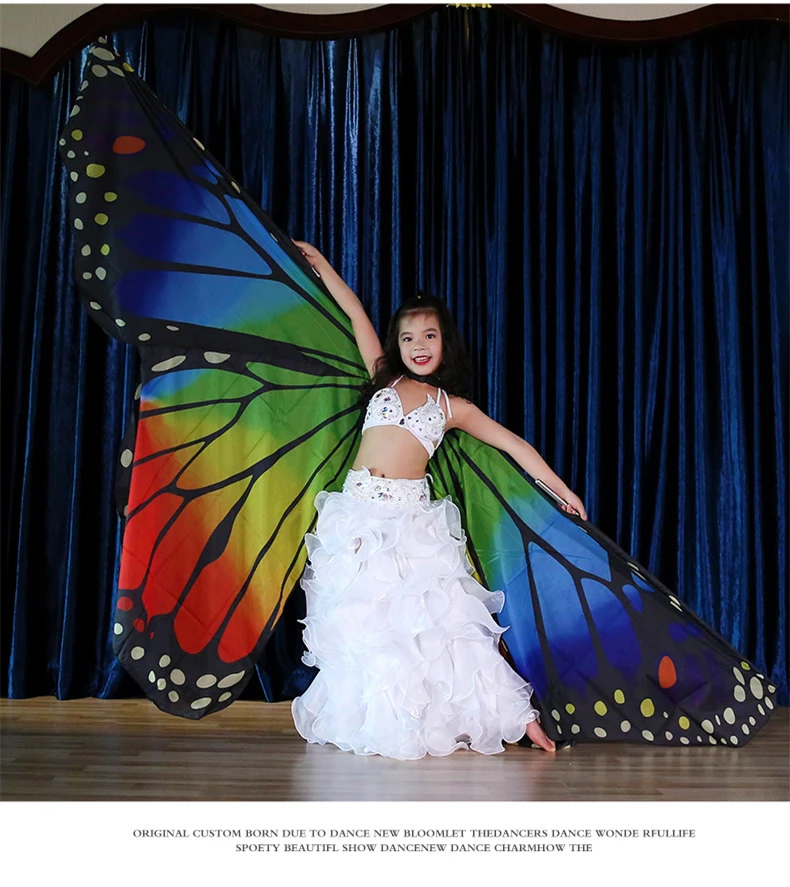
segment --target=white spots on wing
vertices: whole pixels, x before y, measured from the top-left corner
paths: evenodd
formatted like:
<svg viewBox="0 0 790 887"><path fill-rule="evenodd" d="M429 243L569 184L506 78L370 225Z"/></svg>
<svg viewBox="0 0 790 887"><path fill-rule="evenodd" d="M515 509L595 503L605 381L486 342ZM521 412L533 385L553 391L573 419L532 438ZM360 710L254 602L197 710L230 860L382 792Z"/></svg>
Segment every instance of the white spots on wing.
<svg viewBox="0 0 790 887"><path fill-rule="evenodd" d="M166 328L171 331L178 331L179 329L179 327L174 325L167 325L167 327Z"/></svg>
<svg viewBox="0 0 790 887"><path fill-rule="evenodd" d="M166 668L170 664L171 660L169 655L165 654L160 657L159 662L159 667Z"/></svg>
<svg viewBox="0 0 790 887"><path fill-rule="evenodd" d="M174 368L186 361L186 355L177 355L173 357L157 363L151 367L153 372L163 372Z"/></svg>
<svg viewBox="0 0 790 887"><path fill-rule="evenodd" d="M193 701L191 704L191 709L199 710L204 708L211 704L212 701L210 697L203 697Z"/></svg>
<svg viewBox="0 0 790 887"><path fill-rule="evenodd" d="M115 321L116 325L120 328L124 327L126 324L124 320L120 318L116 318Z"/></svg>
<svg viewBox="0 0 790 887"><path fill-rule="evenodd" d="M186 679L185 675L183 671L179 669L173 669L170 674L170 679L174 684L178 685L182 685L185 683Z"/></svg>
<svg viewBox="0 0 790 887"><path fill-rule="evenodd" d="M217 679L215 675L211 674L204 674L197 679L196 684L198 688L203 689L207 689L213 686L217 683Z"/></svg>
<svg viewBox="0 0 790 887"><path fill-rule="evenodd" d="M113 631L116 636L117 636L123 633L123 625L119 623L116 622L113 627Z"/></svg>
<svg viewBox="0 0 790 887"><path fill-rule="evenodd" d="M133 460L133 455L132 450L127 448L122 453L120 459L121 464L124 468L128 468L131 464Z"/></svg>
<svg viewBox="0 0 790 887"><path fill-rule="evenodd" d="M130 655L131 659L136 661L144 657L145 652L144 648L140 646L135 646L131 651Z"/></svg>
<svg viewBox="0 0 790 887"><path fill-rule="evenodd" d="M101 310L102 307L98 302L92 301L89 303L91 308L95 310Z"/></svg>
<svg viewBox="0 0 790 887"><path fill-rule="evenodd" d="M204 357L207 362L214 364L222 363L230 358L230 354L211 351L204 352Z"/></svg>
<svg viewBox="0 0 790 887"><path fill-rule="evenodd" d="M105 77L107 74L107 70L104 66L96 64L97 65L93 65L91 69L94 75L98 77Z"/></svg>
<svg viewBox="0 0 790 887"><path fill-rule="evenodd" d="M78 204L84 204L87 199L87 194L84 192L79 192L75 197L75 202Z"/></svg>
<svg viewBox="0 0 790 887"><path fill-rule="evenodd" d="M228 675L218 681L218 686L221 690L236 685L244 676L246 671L242 671Z"/></svg>
<svg viewBox="0 0 790 887"><path fill-rule="evenodd" d="M138 335L138 340L144 342L148 341L151 339L151 335L148 333L140 333L142 334Z"/></svg>

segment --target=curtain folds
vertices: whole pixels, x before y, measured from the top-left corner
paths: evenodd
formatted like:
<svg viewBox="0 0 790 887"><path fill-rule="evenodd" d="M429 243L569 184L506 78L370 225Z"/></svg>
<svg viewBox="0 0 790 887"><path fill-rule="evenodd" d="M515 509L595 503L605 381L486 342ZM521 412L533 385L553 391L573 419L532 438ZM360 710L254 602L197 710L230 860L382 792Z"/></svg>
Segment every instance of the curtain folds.
<svg viewBox="0 0 790 887"><path fill-rule="evenodd" d="M421 287L447 299L475 362L480 407L532 443L584 501L592 519L773 679L787 705L788 236L789 232L788 32L781 25L755 24L652 46L594 46L541 33L498 10L444 8L388 33L328 41L284 40L184 12L116 32L109 40L291 236L314 241L358 293L380 331L401 300ZM136 355L105 336L83 313L72 283L65 172L57 158L57 138L79 87L82 53L41 90L7 76L2 83L2 552L2 693L11 696L120 696L138 693L111 654L111 629L121 530L113 500L114 464L137 384ZM302 693L313 673L300 664L302 592L292 598L246 696L278 701Z"/></svg>

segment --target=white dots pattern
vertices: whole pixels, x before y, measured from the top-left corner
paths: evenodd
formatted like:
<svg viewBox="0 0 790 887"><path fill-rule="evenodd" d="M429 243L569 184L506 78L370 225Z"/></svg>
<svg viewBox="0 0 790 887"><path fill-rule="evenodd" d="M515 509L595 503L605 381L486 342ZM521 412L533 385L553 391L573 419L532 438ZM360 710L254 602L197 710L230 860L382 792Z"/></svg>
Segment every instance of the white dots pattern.
<svg viewBox="0 0 790 887"><path fill-rule="evenodd" d="M235 685L245 676L245 671L231 674L226 676L220 680L217 685L221 689L225 689Z"/></svg>
<svg viewBox="0 0 790 887"><path fill-rule="evenodd" d="M205 689L209 688L213 686L217 683L217 679L215 675L209 674L205 674L197 679L196 684L198 688Z"/></svg>
<svg viewBox="0 0 790 887"><path fill-rule="evenodd" d="M183 363L186 359L186 355L176 355L176 356L160 362L152 366L151 368L153 372L163 372L174 368Z"/></svg>

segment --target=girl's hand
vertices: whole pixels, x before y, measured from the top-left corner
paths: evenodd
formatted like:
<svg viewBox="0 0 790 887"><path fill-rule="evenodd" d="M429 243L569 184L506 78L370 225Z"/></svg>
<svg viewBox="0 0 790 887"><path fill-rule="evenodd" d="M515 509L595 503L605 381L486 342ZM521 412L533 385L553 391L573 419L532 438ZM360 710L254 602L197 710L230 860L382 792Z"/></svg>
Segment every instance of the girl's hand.
<svg viewBox="0 0 790 887"><path fill-rule="evenodd" d="M574 493L568 489L562 497L568 504L561 507L564 512L578 514L583 520L587 520L587 514L581 499Z"/></svg>
<svg viewBox="0 0 790 887"><path fill-rule="evenodd" d="M322 267L328 264L324 256L313 246L306 242L293 240L294 243L308 262L315 270L320 272Z"/></svg>

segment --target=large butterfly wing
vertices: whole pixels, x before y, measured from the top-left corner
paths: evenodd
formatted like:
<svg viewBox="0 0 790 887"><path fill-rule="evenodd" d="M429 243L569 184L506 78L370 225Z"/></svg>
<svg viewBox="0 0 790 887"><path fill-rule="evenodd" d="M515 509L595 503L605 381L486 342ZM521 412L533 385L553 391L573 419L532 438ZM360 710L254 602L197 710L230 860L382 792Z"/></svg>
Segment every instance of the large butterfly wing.
<svg viewBox="0 0 790 887"><path fill-rule="evenodd" d="M119 469L131 470L115 623L115 650L120 660L159 708L194 719L232 703L244 686L307 560L303 540L314 519L314 494L338 483L353 457L359 437L359 387L367 377L349 323L295 247L114 52L99 45L92 49L80 94L59 144L71 180L69 198L75 242L75 273L86 309L107 333L140 349L142 373L134 444L123 447Z"/></svg>
<svg viewBox="0 0 790 887"><path fill-rule="evenodd" d="M758 670L690 611L654 577L590 523L563 513L507 455L458 430L449 433L430 464L436 495L451 495L461 511L471 560L487 588L504 590L507 601L499 619L508 627L503 637L514 668L534 686L545 731L556 740L637 740L661 745L744 744L761 728L775 707L775 689Z"/></svg>

